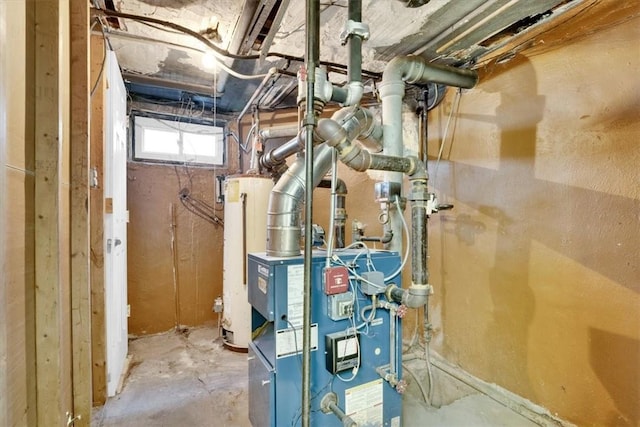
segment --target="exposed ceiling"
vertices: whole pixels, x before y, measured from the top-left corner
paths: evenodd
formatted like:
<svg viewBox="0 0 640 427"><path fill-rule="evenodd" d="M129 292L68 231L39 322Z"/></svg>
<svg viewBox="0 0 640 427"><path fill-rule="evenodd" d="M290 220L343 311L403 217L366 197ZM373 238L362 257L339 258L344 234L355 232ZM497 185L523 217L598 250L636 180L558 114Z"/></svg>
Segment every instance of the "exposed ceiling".
<svg viewBox="0 0 640 427"><path fill-rule="evenodd" d="M222 112L236 112L243 109L261 82L265 81L264 89L254 100L262 110L295 106L296 86L295 74L303 63L305 44L305 0L121 0L115 3L111 0L96 0L94 15L99 18L110 45L116 53L131 95L141 98L188 100ZM369 26L368 39L362 43L363 79L369 92L389 60L398 55L415 54L436 62L473 68L498 54L506 61L516 51L533 43L536 27L563 20L575 8L584 7L588 0L362 0L362 21ZM340 37L347 23L348 0L322 0L320 8L320 61L329 62L330 80L339 85L346 81L347 50ZM245 56L252 55L255 59L229 59L211 61L214 50ZM275 66L283 73L264 79L264 72ZM258 77L240 80L237 73ZM235 76L224 70L225 66L231 69Z"/></svg>

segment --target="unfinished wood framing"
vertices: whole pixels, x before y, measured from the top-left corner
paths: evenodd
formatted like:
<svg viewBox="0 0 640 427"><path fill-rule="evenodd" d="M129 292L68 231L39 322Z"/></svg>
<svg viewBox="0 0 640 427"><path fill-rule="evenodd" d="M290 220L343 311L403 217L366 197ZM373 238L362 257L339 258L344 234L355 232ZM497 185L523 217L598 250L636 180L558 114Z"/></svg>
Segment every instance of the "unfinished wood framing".
<svg viewBox="0 0 640 427"><path fill-rule="evenodd" d="M7 136L6 121L7 99L5 93L5 85L9 85L6 79L7 74L6 65L6 55L7 35L5 31L0 31L0 194L6 194L5 179L5 153ZM7 325L5 304L6 300L6 286L4 282L0 286L0 391L7 390L7 346L6 331ZM7 398L6 393L2 392L0 395L0 424L4 425L8 425ZM0 2L0 28L7 28L6 22L7 10L5 2ZM5 223L4 204L0 209L0 236L5 236L4 229ZM0 244L0 271L5 271L5 251L4 244Z"/></svg>
<svg viewBox="0 0 640 427"><path fill-rule="evenodd" d="M89 267L89 90L89 2L78 2L70 9L71 59L70 69L71 79L71 253L71 283L73 368L73 414L76 420L74 426L86 426L90 425L92 404L91 371L91 303Z"/></svg>
<svg viewBox="0 0 640 427"><path fill-rule="evenodd" d="M65 412L72 412L69 403L71 395L68 386L71 381L70 367L68 363L71 351L70 344L67 340L70 328L64 309L68 283L64 283L64 242L66 230L62 228L63 200L62 146L64 142L64 92L60 86L64 81L62 73L60 48L62 32L60 3L55 1L37 1L35 5L35 119L34 123L35 139L35 241L35 287L36 321L35 325L36 343L36 369L37 425L64 425L66 421Z"/></svg>
<svg viewBox="0 0 640 427"><path fill-rule="evenodd" d="M104 140L103 117L105 80L101 75L102 65L104 61L105 49L104 39L100 36L92 36L90 52L91 56L91 73L90 81L92 86L90 120L90 166L97 185L91 187L89 196L90 234L90 272L91 294L91 341L93 405L103 405L107 399L106 378L106 344L104 284L105 284L104 257L104 190L103 183L104 177L103 168Z"/></svg>

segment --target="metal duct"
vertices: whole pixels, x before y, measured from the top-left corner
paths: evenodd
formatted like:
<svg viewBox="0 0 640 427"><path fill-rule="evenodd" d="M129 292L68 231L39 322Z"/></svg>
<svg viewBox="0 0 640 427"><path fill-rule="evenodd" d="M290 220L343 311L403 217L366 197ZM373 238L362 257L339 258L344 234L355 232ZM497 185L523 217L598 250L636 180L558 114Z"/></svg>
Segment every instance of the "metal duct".
<svg viewBox="0 0 640 427"><path fill-rule="evenodd" d="M305 192L305 178L306 170L304 157L299 157L276 184L270 196L267 218L267 240L266 253L270 256L288 257L300 255L300 216L302 203ZM313 182L313 187L316 187L331 167L331 147L321 144L314 149Z"/></svg>
<svg viewBox="0 0 640 427"><path fill-rule="evenodd" d="M342 125L344 125L348 135L351 140L356 139L362 143L367 149L373 153L382 151L382 142L383 132L382 127L375 119L374 115L370 110L362 108L358 106L354 106L341 109L331 117Z"/></svg>
<svg viewBox="0 0 640 427"><path fill-rule="evenodd" d="M300 208L305 191L305 158L299 158L284 174L272 191L269 204L267 224L267 254L271 256L278 256L287 257L300 255L299 241L300 235ZM333 133L339 129L343 137L358 138L361 134L365 134L370 142L379 141L380 130L373 119L373 115L369 110L360 108L345 108L348 114L346 118L343 111L336 112L333 117L343 119L342 127L335 119L325 119L320 122L331 122ZM331 167L331 144L328 140L326 144L317 145L314 151L313 174L313 188L317 186L323 177ZM317 127L317 136L329 140L331 135L326 132L320 132L320 127ZM285 145L293 145L293 140ZM360 151L368 153L366 149Z"/></svg>

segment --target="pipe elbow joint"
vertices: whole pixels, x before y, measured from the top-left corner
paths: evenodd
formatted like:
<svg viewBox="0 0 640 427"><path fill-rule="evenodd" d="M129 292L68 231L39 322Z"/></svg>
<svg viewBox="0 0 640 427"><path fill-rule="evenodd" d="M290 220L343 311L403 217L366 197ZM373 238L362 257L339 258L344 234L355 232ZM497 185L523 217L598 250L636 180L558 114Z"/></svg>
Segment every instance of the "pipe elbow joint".
<svg viewBox="0 0 640 427"><path fill-rule="evenodd" d="M411 170L408 175L410 181L415 180L424 180L428 179L428 175L426 167L423 161L421 161L418 157L414 156L407 156L411 163Z"/></svg>
<svg viewBox="0 0 640 427"><path fill-rule="evenodd" d="M360 148L359 146L350 144L345 147L337 146L339 159L350 168L357 171L362 172L368 170L371 164L371 156L369 152Z"/></svg>
<svg viewBox="0 0 640 427"><path fill-rule="evenodd" d="M393 283L386 288L385 293L387 299L404 305L409 308L418 308L423 306L426 304L431 293L431 286L427 284L417 285L419 284L413 284L407 289L400 288Z"/></svg>
<svg viewBox="0 0 640 427"><path fill-rule="evenodd" d="M410 308L418 308L423 306L427 303L431 290L430 285L424 284L420 285L416 284L412 284L412 286L406 290L405 290L402 301L403 304Z"/></svg>
<svg viewBox="0 0 640 427"><path fill-rule="evenodd" d="M347 136L346 132L339 123L332 119L321 119L318 123L316 130L316 132L320 139L326 142L326 144L332 147L335 147L342 143L346 138Z"/></svg>
<svg viewBox="0 0 640 427"><path fill-rule="evenodd" d="M357 105L360 101L362 97L364 91L364 87L362 82L356 81L351 81L348 85L346 92L346 100L340 105L345 106L350 106Z"/></svg>

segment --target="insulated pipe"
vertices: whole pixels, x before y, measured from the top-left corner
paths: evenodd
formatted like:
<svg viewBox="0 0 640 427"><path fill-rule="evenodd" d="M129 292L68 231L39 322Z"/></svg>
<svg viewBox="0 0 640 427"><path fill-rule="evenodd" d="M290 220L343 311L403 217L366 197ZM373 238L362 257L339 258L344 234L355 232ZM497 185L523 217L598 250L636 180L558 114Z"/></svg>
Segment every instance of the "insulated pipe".
<svg viewBox="0 0 640 427"><path fill-rule="evenodd" d="M430 82L465 88L471 88L477 83L478 77L475 71L433 64L421 57L409 55L395 58L388 63L383 73L383 77L379 88L382 101L383 145L385 154L392 156L403 156L402 119L402 100L405 90L405 83L425 84ZM390 212L390 221L394 235L401 236L402 224L398 212ZM388 172L385 176L385 180L402 184L403 175L398 172ZM400 252L402 248L402 238L400 237L391 242L389 249Z"/></svg>

